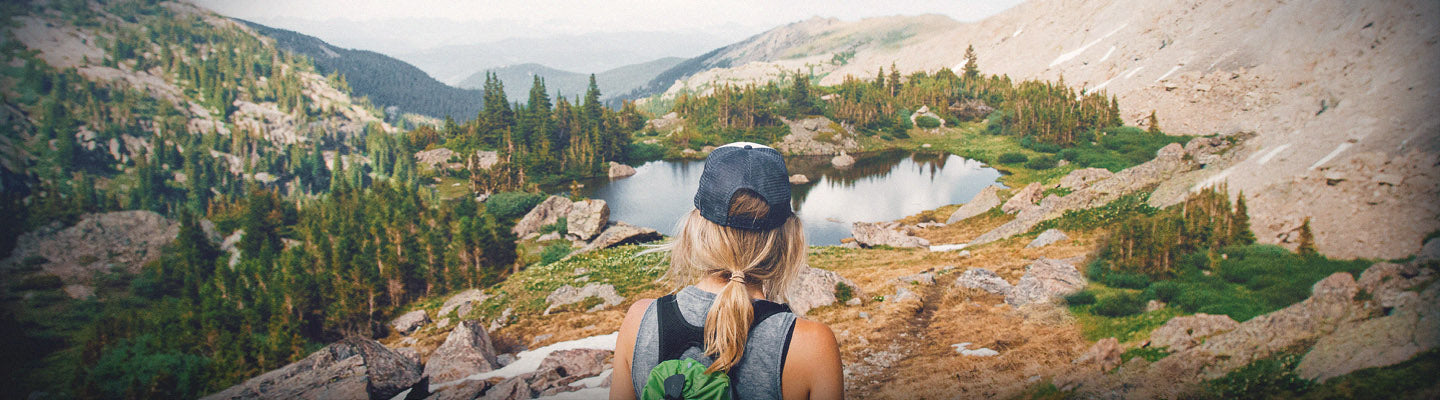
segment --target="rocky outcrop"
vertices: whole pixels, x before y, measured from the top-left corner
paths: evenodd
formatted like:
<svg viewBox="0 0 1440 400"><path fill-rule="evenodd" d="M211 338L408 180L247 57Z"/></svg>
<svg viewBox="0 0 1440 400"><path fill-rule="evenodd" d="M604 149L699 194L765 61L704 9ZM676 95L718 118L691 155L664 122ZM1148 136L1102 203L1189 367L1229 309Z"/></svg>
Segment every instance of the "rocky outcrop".
<svg viewBox="0 0 1440 400"><path fill-rule="evenodd" d="M790 133L783 137L774 147L783 154L792 155L830 155L859 150L859 146L855 139L855 134L851 128L842 126L825 117L812 117L796 121L781 119L790 128Z"/></svg>
<svg viewBox="0 0 1440 400"><path fill-rule="evenodd" d="M248 380L243 383L205 397L210 400L229 399L293 399L298 398L389 399L418 382L421 377L421 367L410 358L393 351L370 339L351 337L325 347L301 360Z"/></svg>
<svg viewBox="0 0 1440 400"><path fill-rule="evenodd" d="M1420 251L1417 255L1416 261L1422 262L1440 259L1440 238L1427 240Z"/></svg>
<svg viewBox="0 0 1440 400"><path fill-rule="evenodd" d="M594 238L602 232L609 221L610 210L605 200L596 199L573 202L567 215L566 213L568 234L577 239L587 241Z"/></svg>
<svg viewBox="0 0 1440 400"><path fill-rule="evenodd" d="M958 209L946 220L945 224L951 224L984 213L993 208L1001 204L998 196L998 192L1002 187L992 185L988 186L983 189Z"/></svg>
<svg viewBox="0 0 1440 400"><path fill-rule="evenodd" d="M1072 171L1060 180L1059 187L1072 190L1080 190L1088 187L1099 181L1108 179L1114 175L1111 171L1101 168L1083 168Z"/></svg>
<svg viewBox="0 0 1440 400"><path fill-rule="evenodd" d="M560 350L553 352L542 361L539 370L557 369L565 376L577 376L582 377L597 376L609 367L613 351L597 349L571 349L567 350Z"/></svg>
<svg viewBox="0 0 1440 400"><path fill-rule="evenodd" d="M1028 265L1025 273L1005 298L1006 303L1017 306L1035 302L1049 302L1061 297L1078 292L1084 288L1087 282L1083 275L1076 269L1075 264L1082 261L1078 258L1064 259L1056 259L1040 258Z"/></svg>
<svg viewBox="0 0 1440 400"><path fill-rule="evenodd" d="M468 315L472 308L482 303L491 297L479 289L468 289L452 296L443 303L436 318L442 318L448 316L451 311L455 312L457 317L463 318Z"/></svg>
<svg viewBox="0 0 1440 400"><path fill-rule="evenodd" d="M56 222L18 237L11 255L0 264L11 269L30 259L44 259L44 263L40 265L41 273L57 276L67 285L90 286L97 272L108 271L114 265L133 273L139 273L141 266L157 258L161 253L162 247L174 240L179 230L179 224L152 211L122 211L84 215L75 225L63 229Z"/></svg>
<svg viewBox="0 0 1440 400"><path fill-rule="evenodd" d="M909 284L915 284L932 285L936 283L935 273L930 271L929 271L903 276L896 278L897 283L898 282Z"/></svg>
<svg viewBox="0 0 1440 400"><path fill-rule="evenodd" d="M417 164L428 166L432 168L438 169L442 167L448 167L450 164L450 160L458 154L450 149L441 147L429 150L421 151L414 154Z"/></svg>
<svg viewBox="0 0 1440 400"><path fill-rule="evenodd" d="M854 165L856 159L843 151L838 155L832 157L830 161L832 166L837 168L844 169L848 168Z"/></svg>
<svg viewBox="0 0 1440 400"><path fill-rule="evenodd" d="M785 300L793 312L799 315L804 315L810 310L815 308L834 304L838 301L836 297L837 286L842 283L850 287L852 291L852 296L857 298L864 297L860 293L859 286L832 271L810 267L803 268L785 293Z"/></svg>
<svg viewBox="0 0 1440 400"><path fill-rule="evenodd" d="M617 221L609 226L586 246L576 252L576 254L628 244L642 243L661 239L662 235L653 229L631 225Z"/></svg>
<svg viewBox="0 0 1440 400"><path fill-rule="evenodd" d="M970 268L964 272L956 279L954 284L959 287L982 290L990 293L1004 296L1009 294L1012 289L1012 285L992 271L985 268Z"/></svg>
<svg viewBox="0 0 1440 400"><path fill-rule="evenodd" d="M1026 246L1026 248L1037 248L1042 247L1061 241L1071 239L1061 231L1054 229L1047 229L1039 235Z"/></svg>
<svg viewBox="0 0 1440 400"><path fill-rule="evenodd" d="M1237 322L1225 315L1213 315L1202 313L1198 313L1194 315L1175 317L1166 322L1163 326L1151 332L1148 345L1154 347L1168 348L1170 352L1178 352L1192 348L1198 345L1207 337L1233 330L1238 326Z"/></svg>
<svg viewBox="0 0 1440 400"><path fill-rule="evenodd" d="M1319 339L1297 366L1296 371L1302 378L1323 381L1361 369L1394 365L1410 359L1416 355L1440 346L1440 284L1431 284L1419 293L1409 290L1431 280L1433 274L1420 275L1412 265L1379 263L1366 270L1357 285L1372 295L1382 308L1390 310L1388 315L1366 320L1340 324L1333 333Z"/></svg>
<svg viewBox="0 0 1440 400"><path fill-rule="evenodd" d="M898 229L900 224L893 222L870 223L866 222L855 222L852 226L852 233L856 242L862 246L869 247L884 245L898 248L917 247L926 248L930 243L926 239L912 236Z"/></svg>
<svg viewBox="0 0 1440 400"><path fill-rule="evenodd" d="M1031 183L1017 192L1002 205L1002 211L1008 214L1014 214L1033 207L1040 201L1043 194L1043 189L1039 183Z"/></svg>
<svg viewBox="0 0 1440 400"><path fill-rule="evenodd" d="M1074 361L1074 363L1083 365L1087 363L1093 363L1098 367L1101 372L1108 371L1120 365L1122 361L1123 350L1120 345L1117 338L1112 337L1100 340Z"/></svg>
<svg viewBox="0 0 1440 400"><path fill-rule="evenodd" d="M427 324L431 322L425 310L415 310L404 314L393 320L390 325L397 331L404 335L408 335L412 333Z"/></svg>
<svg viewBox="0 0 1440 400"><path fill-rule="evenodd" d="M792 184L805 184L811 182L805 175L801 174L794 174L789 177L789 182Z"/></svg>
<svg viewBox="0 0 1440 400"><path fill-rule="evenodd" d="M636 170L631 166L610 161L607 174L610 179L614 179L632 176L636 174Z"/></svg>
<svg viewBox="0 0 1440 400"><path fill-rule="evenodd" d="M684 119L676 112L672 112L658 118L652 119L646 122L646 128L655 130L660 133L669 133L683 129Z"/></svg>
<svg viewBox="0 0 1440 400"><path fill-rule="evenodd" d="M570 212L573 202L567 198L560 196L551 196L530 210L516 225L512 230L517 236L523 238L536 233L544 226L554 224L562 217L566 217Z"/></svg>
<svg viewBox="0 0 1440 400"><path fill-rule="evenodd" d="M612 285L591 282L580 288L569 285L565 285L555 290L545 298L549 305L542 315L547 315L556 309L570 304L579 303L591 297L599 298L602 302L590 308L586 312L593 312L617 305L625 300L616 291Z"/></svg>
<svg viewBox="0 0 1440 400"><path fill-rule="evenodd" d="M452 330L443 344L432 353L424 368L424 375L429 377L434 382L448 382L460 379L477 373L490 371L499 367L496 358L496 351L488 333L479 321L463 321Z"/></svg>

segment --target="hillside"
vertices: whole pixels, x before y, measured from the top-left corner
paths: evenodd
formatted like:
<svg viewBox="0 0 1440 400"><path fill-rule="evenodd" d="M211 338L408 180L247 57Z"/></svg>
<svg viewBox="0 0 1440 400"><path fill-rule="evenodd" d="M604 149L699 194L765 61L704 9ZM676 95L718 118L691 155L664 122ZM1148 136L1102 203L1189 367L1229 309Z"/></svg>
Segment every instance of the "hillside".
<svg viewBox="0 0 1440 400"><path fill-rule="evenodd" d="M258 33L275 39L277 48L304 55L313 61L318 72L325 75L336 73L343 74L354 95L366 97L382 108L396 107L396 112L420 114L435 118L450 116L459 121L464 121L474 117L481 108L483 92L452 87L437 81L416 67L394 58L371 51L338 48L314 37L287 30L272 28L249 21L242 21Z"/></svg>
<svg viewBox="0 0 1440 400"><path fill-rule="evenodd" d="M585 34L542 37L517 37L486 43L449 45L394 55L420 68L442 82L456 85L468 78L485 70L526 63L537 63L561 70L574 71L585 74L618 68L644 60L653 60L667 57L692 55L723 44L727 41L704 33L680 32L598 32Z"/></svg>
<svg viewBox="0 0 1440 400"><path fill-rule="evenodd" d="M584 93L588 87L589 74L558 70L534 63L526 63L487 70L471 75L457 85L463 88L479 89L483 87L486 72L495 73L502 81L507 83L505 90L508 98L522 101L527 98L533 76L537 75L545 79L547 88L553 94L573 97ZM643 63L623 66L595 74L598 86L602 95L602 99L607 101L619 98L653 79L656 75L683 61L683 58L667 57Z"/></svg>
<svg viewBox="0 0 1440 400"><path fill-rule="evenodd" d="M1320 251L1340 257L1401 257L1418 251L1425 236L1440 229L1440 209L1433 200L1440 192L1440 177L1434 162L1440 149L1440 119L1433 115L1440 89L1440 72L1423 60L1435 60L1438 30L1431 23L1440 12L1433 2L1412 1L1374 5L1329 1L1316 4L1265 2L1237 5L1207 2L1115 0L1073 4L1056 0L1031 1L977 23L928 29L903 39L902 45L860 47L846 63L830 62L840 48L809 37L815 32L863 32L872 37L930 19L926 17L871 19L854 22L811 20L782 27L681 64L661 75L640 93L703 91L715 82L751 82L771 80L796 69L812 71L825 86L840 83L846 76L873 77L877 69L895 64L903 73L961 67L965 46L974 44L982 70L1019 79L1063 80L1084 88L1118 96L1125 123L1139 124L1154 109L1166 133L1194 135L1252 132L1258 135L1238 152L1244 156L1235 163L1213 166L1168 184L1167 193L1180 193L1199 185L1228 181L1232 196L1242 192L1252 195L1256 232L1262 242L1295 247L1300 224L1310 216ZM1172 195L1157 199L1158 204L1175 202Z"/></svg>

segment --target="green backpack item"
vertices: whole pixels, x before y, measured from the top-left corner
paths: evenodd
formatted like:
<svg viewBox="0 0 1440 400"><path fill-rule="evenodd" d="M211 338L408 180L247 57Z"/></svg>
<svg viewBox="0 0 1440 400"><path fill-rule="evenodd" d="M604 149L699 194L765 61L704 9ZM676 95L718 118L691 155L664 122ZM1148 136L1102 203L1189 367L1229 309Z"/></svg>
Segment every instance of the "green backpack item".
<svg viewBox="0 0 1440 400"><path fill-rule="evenodd" d="M706 373L707 365L683 355L686 350L693 347L704 349L703 328L690 325L681 314L674 294L656 299L660 363L649 372L641 394L642 400L720 399L729 400L735 397L732 386L733 378L723 371ZM755 313L752 328L770 316L789 311L788 306L763 300L754 301Z"/></svg>

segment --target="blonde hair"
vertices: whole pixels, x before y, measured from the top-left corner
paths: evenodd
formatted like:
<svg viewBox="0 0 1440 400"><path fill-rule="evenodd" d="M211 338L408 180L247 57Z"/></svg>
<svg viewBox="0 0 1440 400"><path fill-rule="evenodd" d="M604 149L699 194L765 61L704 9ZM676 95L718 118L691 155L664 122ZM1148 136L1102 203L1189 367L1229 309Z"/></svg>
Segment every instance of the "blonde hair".
<svg viewBox="0 0 1440 400"><path fill-rule="evenodd" d="M727 371L737 364L743 355L754 313L746 285L739 282L762 284L762 290L770 301L783 302L786 290L805 264L806 246L803 228L798 218L792 214L781 226L767 230L748 230L719 225L704 218L698 210L692 210L681 222L675 239L656 250L669 250L671 266L665 277L676 289L691 284L704 277L715 276L727 280L708 313L704 327L705 354L714 360L706 372ZM729 214L760 217L768 214L769 206L753 191L742 189L732 197Z"/></svg>

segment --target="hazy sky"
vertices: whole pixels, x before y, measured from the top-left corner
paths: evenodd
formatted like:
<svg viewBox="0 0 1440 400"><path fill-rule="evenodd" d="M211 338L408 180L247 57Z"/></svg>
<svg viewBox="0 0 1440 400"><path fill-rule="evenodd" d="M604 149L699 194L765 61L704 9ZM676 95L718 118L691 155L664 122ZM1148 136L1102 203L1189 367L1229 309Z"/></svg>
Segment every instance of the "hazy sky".
<svg viewBox="0 0 1440 400"><path fill-rule="evenodd" d="M451 45L461 41L483 42L515 37L537 37L598 32L666 31L699 32L743 38L775 26L816 16L841 18L847 20L889 15L942 14L960 21L976 21L1017 4L1021 0L902 0L880 1L830 0L642 0L418 0L408 1L374 0L192 0L201 5L223 14L314 35L341 45L360 47L385 47L393 44L383 43L366 46L351 36L364 36L373 40L377 23L396 36L414 35L413 43L433 42L437 34ZM395 32L393 20L435 20L435 26L414 26L415 32ZM442 31L455 31L447 37ZM369 34L353 33L368 30Z"/></svg>

